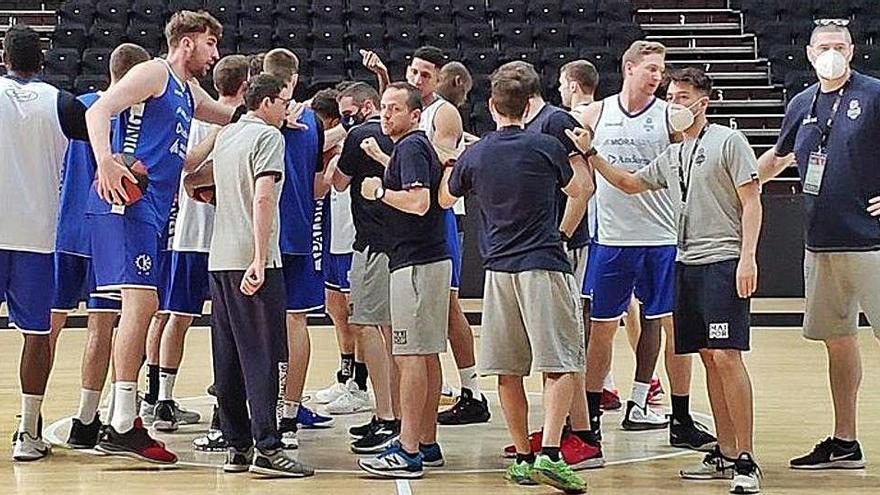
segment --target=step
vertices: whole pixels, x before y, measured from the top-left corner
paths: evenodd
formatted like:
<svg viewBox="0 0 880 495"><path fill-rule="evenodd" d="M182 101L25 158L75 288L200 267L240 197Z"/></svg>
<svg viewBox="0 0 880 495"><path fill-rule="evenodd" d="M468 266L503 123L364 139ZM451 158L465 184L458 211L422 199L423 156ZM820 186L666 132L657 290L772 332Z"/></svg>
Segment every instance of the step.
<svg viewBox="0 0 880 495"><path fill-rule="evenodd" d="M38 33L44 33L42 34L52 33L56 30L54 25L30 25L31 28ZM6 31L12 27L12 24L0 24L0 34L5 35Z"/></svg>
<svg viewBox="0 0 880 495"><path fill-rule="evenodd" d="M651 35L646 37L647 40L659 42L663 44L669 48L674 47L686 47L697 48L707 46L715 47L718 46L747 46L754 49L755 45L755 35L751 33L744 34L704 35Z"/></svg>
<svg viewBox="0 0 880 495"><path fill-rule="evenodd" d="M681 24L659 23L641 23L642 31L651 32L717 32L717 34L731 34L742 33L742 28L740 23L695 23Z"/></svg>
<svg viewBox="0 0 880 495"><path fill-rule="evenodd" d="M674 9L679 7L681 3L680 0L633 0L632 3L638 10L647 9L660 9L667 8ZM688 4L695 8L718 9L729 9L729 0L689 0Z"/></svg>
<svg viewBox="0 0 880 495"><path fill-rule="evenodd" d="M729 9L697 9L693 10L671 9L658 9L654 10L649 10L637 11L635 18L636 22L647 24L731 24L739 26L742 19L739 13Z"/></svg>
<svg viewBox="0 0 880 495"><path fill-rule="evenodd" d="M741 100L727 99L713 102L713 106L717 107L737 107L744 108L767 107L784 107L784 102L781 98L779 99L753 100Z"/></svg>
<svg viewBox="0 0 880 495"><path fill-rule="evenodd" d="M771 137L775 139L779 136L780 129L746 129L740 128L739 130L748 138L767 137Z"/></svg>
<svg viewBox="0 0 880 495"><path fill-rule="evenodd" d="M783 87L771 85L739 86L714 85L715 98L719 100L728 99L739 99L743 100L758 99L768 99L781 98L783 94Z"/></svg>
<svg viewBox="0 0 880 495"><path fill-rule="evenodd" d="M667 47L667 55L674 55L705 56L710 55L739 55L756 54L755 46L705 46L703 47Z"/></svg>
<svg viewBox="0 0 880 495"><path fill-rule="evenodd" d="M761 72L707 72L707 75L715 81L724 80L727 82L732 82L736 81L754 83L752 82L760 81L766 84L769 80L769 75L766 70Z"/></svg>
<svg viewBox="0 0 880 495"><path fill-rule="evenodd" d="M762 73L765 77L768 73L768 67L765 59L723 59L715 60L673 59L667 58L666 65L674 67L689 67L687 66L701 67L704 71L714 73Z"/></svg>
<svg viewBox="0 0 880 495"><path fill-rule="evenodd" d="M781 127L784 118L784 114L741 114L737 113L733 114L729 113L719 114L715 114L709 113L707 116L710 122L716 123L739 129L777 129ZM710 110L712 109L712 105L710 105Z"/></svg>

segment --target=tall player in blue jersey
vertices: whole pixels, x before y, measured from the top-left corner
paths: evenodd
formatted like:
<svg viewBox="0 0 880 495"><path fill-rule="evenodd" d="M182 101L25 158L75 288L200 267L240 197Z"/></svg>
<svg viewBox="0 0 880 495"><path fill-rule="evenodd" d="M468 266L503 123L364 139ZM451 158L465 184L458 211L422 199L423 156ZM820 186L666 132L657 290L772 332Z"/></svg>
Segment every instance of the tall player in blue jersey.
<svg viewBox="0 0 880 495"><path fill-rule="evenodd" d="M303 109L298 121L284 125L281 130L285 140L285 181L280 200L280 240L287 297L288 363L280 430L286 448L297 448L297 425L307 428L325 428L332 424L334 419L316 414L301 404L310 355L310 343L307 327L307 315L324 308L324 286L320 268L322 226L316 223L316 199L324 197L329 189L323 180L323 159L324 131L320 121L311 109ZM299 59L287 49L279 48L266 53L263 64L263 71L282 78L292 94L298 79Z"/></svg>
<svg viewBox="0 0 880 495"><path fill-rule="evenodd" d="M85 141L73 140L68 144L62 175L62 183L55 248L55 278L51 325L54 343L66 322L68 313L76 308L81 300L87 299L88 321L88 332L82 360L80 406L73 418L68 444L75 448L92 448L97 444L101 423L97 411L110 362L111 333L120 309L118 294L96 293L94 274L91 264L90 233L85 224L87 200L94 180L96 166L91 146ZM111 87L136 65L149 60L149 53L138 45L127 43L115 48L110 57ZM87 107L91 107L100 97L100 93L87 93L77 98Z"/></svg>
<svg viewBox="0 0 880 495"><path fill-rule="evenodd" d="M157 265L160 231L166 224L184 163L189 128L192 118L219 124L228 123L234 110L213 100L200 87L187 82L190 78L204 76L218 58L217 43L222 33L222 25L206 12L181 11L172 16L165 29L168 57L138 65L96 102L86 113L90 139L98 166L94 190L90 194L87 213L92 235L92 253L98 290L114 289L121 290L123 309L113 351L117 380L114 387L115 409L98 447L106 453L124 455L161 463L174 463L178 457L151 438L137 416L136 403L137 379L145 347L145 335L151 318L157 309ZM122 179L137 183L133 174L113 156L114 152L132 154L145 164L150 179L142 197L134 202L126 191ZM119 115L112 145L110 141L111 116Z"/></svg>

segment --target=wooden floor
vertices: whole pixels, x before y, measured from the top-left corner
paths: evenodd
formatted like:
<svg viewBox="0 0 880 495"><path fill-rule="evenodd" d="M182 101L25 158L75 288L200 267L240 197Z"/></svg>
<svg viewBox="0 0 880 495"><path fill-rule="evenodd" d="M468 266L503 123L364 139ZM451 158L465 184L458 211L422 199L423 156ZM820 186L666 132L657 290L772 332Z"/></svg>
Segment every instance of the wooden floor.
<svg viewBox="0 0 880 495"><path fill-rule="evenodd" d="M535 495L554 492L544 487L519 488L506 485L496 469L482 469L486 464L503 465L496 456L507 440L503 433L503 421L495 403L492 427L473 427L455 432L441 430L440 440L451 462L442 473L428 473L423 480L399 483L369 479L355 472L355 457L329 441L321 443L321 435L337 438L345 436L341 425L304 443L300 456L306 460L332 459L332 472L317 462L318 475L308 480L259 480L247 475L227 475L208 467L157 468L125 459L96 457L57 448L49 459L29 464L11 463L8 449L0 459L0 493L63 493L101 494L116 491L130 495L166 493L175 494L222 493L285 493L366 495L371 494L479 494L520 493ZM754 350L747 357L755 388L757 456L765 475L765 493L817 494L838 493L880 493L880 475L871 460L880 453L880 349L868 331L861 335L865 370L861 399L860 438L870 464L866 471L807 473L791 471L786 467L788 458L806 451L827 434L831 423L824 351L821 346L804 341L797 330L755 329L752 341ZM638 456L663 456L662 437L657 435L634 442L639 452L615 453L631 460L584 474L591 493L612 494L657 493L722 494L728 489L725 482L696 483L679 481L677 471L683 465L699 461L701 455L685 453L676 457L631 461ZM75 330L63 334L44 409L47 424L59 424L74 412L78 402L80 356L85 333ZM20 339L16 332L0 332L0 440L10 438L19 406L17 368ZM186 352L175 394L182 398L203 396L211 374L207 329L197 327L188 336ZM307 390L314 390L327 385L338 359L333 332L327 328L313 328L313 355ZM621 332L616 343L615 378L621 388L628 389L634 362ZM696 412L708 413L703 374L695 364L692 406ZM448 355L443 364L452 384L459 383ZM532 392L539 392L539 383L533 376L528 384ZM481 383L488 390L495 390L491 379ZM455 456L456 449L477 454ZM608 420L605 431L617 428Z"/></svg>

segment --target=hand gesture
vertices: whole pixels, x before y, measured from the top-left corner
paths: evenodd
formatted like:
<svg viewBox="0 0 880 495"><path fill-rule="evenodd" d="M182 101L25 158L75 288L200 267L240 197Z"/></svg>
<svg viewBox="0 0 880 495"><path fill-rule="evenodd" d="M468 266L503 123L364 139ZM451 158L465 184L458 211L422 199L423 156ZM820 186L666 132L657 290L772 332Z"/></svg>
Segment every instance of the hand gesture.
<svg viewBox="0 0 880 495"><path fill-rule="evenodd" d="M376 192L382 185L382 179L378 177L366 177L362 183L361 190L361 195L366 199L371 201L376 200Z"/></svg>
<svg viewBox="0 0 880 495"><path fill-rule="evenodd" d="M248 296L254 295L262 286L265 280L265 263L255 258L245 272L240 285L240 289L242 293Z"/></svg>
<svg viewBox="0 0 880 495"><path fill-rule="evenodd" d="M747 257L739 260L736 272L736 278L737 292L739 297L744 299L750 297L757 290L758 276L758 270L756 261L754 257Z"/></svg>
<svg viewBox="0 0 880 495"><path fill-rule="evenodd" d="M871 216L876 217L880 216L880 196L876 196L869 199L869 205L867 210Z"/></svg>
<svg viewBox="0 0 880 495"><path fill-rule="evenodd" d="M300 131L308 129L308 126L300 122L299 121L306 107L305 103L299 102L292 102L288 109L286 120L286 126L291 129Z"/></svg>
<svg viewBox="0 0 880 495"><path fill-rule="evenodd" d="M123 186L122 179L125 178L135 184L139 183L126 166L119 162L111 155L107 155L98 162L96 174L96 187L99 197L111 204L120 205L126 204L130 199Z"/></svg>
<svg viewBox="0 0 880 495"><path fill-rule="evenodd" d="M566 129L565 132L568 137L574 144L579 151L584 154L588 152L592 149L593 131L588 128L582 128L578 127L573 129Z"/></svg>
<svg viewBox="0 0 880 495"><path fill-rule="evenodd" d="M388 157L379 146L378 143L374 137L369 137L360 142L361 148L369 157L378 162L385 164Z"/></svg>
<svg viewBox="0 0 880 495"><path fill-rule="evenodd" d="M375 52L368 50L361 49L359 52L362 57L362 63L367 69L376 74L387 74L387 68Z"/></svg>

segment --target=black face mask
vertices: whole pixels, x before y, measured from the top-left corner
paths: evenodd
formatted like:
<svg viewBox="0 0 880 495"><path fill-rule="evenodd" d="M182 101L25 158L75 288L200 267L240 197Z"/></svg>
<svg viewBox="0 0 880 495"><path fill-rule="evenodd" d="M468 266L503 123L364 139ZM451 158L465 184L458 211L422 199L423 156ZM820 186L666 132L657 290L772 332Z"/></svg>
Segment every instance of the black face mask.
<svg viewBox="0 0 880 495"><path fill-rule="evenodd" d="M343 115L340 122L344 129L349 130L353 127L362 123L365 121L365 117L359 112L353 114Z"/></svg>

